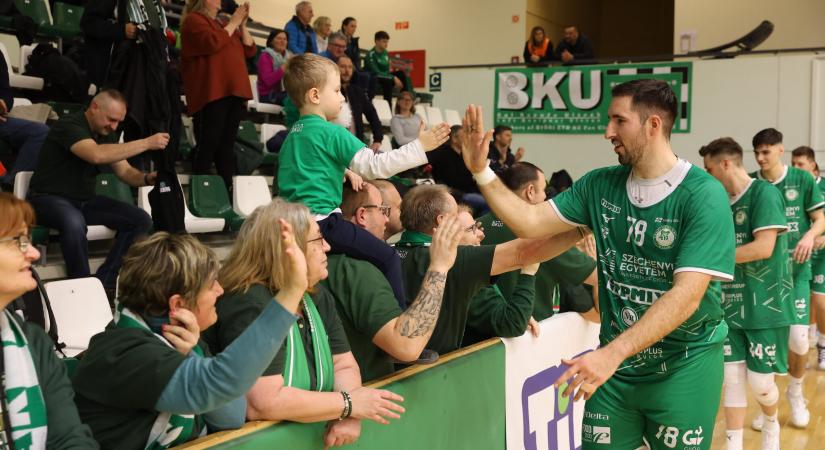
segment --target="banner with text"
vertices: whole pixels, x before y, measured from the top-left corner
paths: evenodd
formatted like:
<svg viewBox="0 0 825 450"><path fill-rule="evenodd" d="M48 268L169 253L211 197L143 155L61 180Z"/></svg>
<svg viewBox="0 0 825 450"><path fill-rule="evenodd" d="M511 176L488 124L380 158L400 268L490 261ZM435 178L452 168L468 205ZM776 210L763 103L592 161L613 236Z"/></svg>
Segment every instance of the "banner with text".
<svg viewBox="0 0 825 450"><path fill-rule="evenodd" d="M507 450L569 450L580 449L582 445L582 421L584 413L584 401L574 402L569 398L561 397L565 384L556 390L552 384L567 368L560 363L562 358L568 359L598 347L599 325L589 322L576 313L564 313L552 317L541 322L541 333L537 339L528 333L518 338L505 339L505 379L506 435ZM609 435L602 438L609 444Z"/></svg>
<svg viewBox="0 0 825 450"><path fill-rule="evenodd" d="M495 75L495 125L508 125L517 133L552 134L602 134L608 122L607 110L611 99L611 90L615 85L635 79L648 78L662 79L670 84L678 99L678 114L673 127L673 133L690 133L691 119L692 62L675 63L574 66L539 68L511 68L497 69Z"/></svg>

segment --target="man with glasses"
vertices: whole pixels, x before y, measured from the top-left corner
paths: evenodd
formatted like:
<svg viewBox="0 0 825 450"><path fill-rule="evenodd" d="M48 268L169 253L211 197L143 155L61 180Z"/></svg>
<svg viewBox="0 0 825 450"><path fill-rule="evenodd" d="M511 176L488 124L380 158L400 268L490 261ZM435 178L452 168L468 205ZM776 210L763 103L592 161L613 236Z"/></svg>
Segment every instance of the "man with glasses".
<svg viewBox="0 0 825 450"><path fill-rule="evenodd" d="M328 45L326 50L320 53L320 55L329 59L338 64L339 59L345 56L346 46L346 37L340 32L335 32L330 35L328 39Z"/></svg>

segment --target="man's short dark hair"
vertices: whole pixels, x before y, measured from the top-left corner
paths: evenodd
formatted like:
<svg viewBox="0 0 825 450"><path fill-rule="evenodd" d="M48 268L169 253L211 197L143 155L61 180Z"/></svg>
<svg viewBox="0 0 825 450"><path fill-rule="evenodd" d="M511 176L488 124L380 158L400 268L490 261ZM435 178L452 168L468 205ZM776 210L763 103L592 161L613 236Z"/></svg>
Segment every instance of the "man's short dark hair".
<svg viewBox="0 0 825 450"><path fill-rule="evenodd" d="M752 142L753 148L755 149L762 145L766 145L770 146L782 143L783 139L783 134L779 131L774 128L767 128L760 131L754 135Z"/></svg>
<svg viewBox="0 0 825 450"><path fill-rule="evenodd" d="M510 190L515 192L523 188L528 184L535 182L539 179L539 173L544 173L541 169L533 164L528 162L517 162L503 171L500 176L502 181Z"/></svg>
<svg viewBox="0 0 825 450"><path fill-rule="evenodd" d="M713 140L708 144L700 148L699 152L700 156L705 157L730 156L741 165L743 154L743 148L732 138L728 137L724 137Z"/></svg>
<svg viewBox="0 0 825 450"><path fill-rule="evenodd" d="M512 131L512 127L505 125L496 125L494 128L493 136L494 140L500 133L507 131Z"/></svg>
<svg viewBox="0 0 825 450"><path fill-rule="evenodd" d="M378 41L379 40L386 39L390 39L390 38L389 34L385 31L377 31L374 36L374 40Z"/></svg>
<svg viewBox="0 0 825 450"><path fill-rule="evenodd" d="M662 119L664 136L669 140L673 126L678 115L678 100L675 93L669 84L663 80L653 79L639 79L622 83L612 88L612 97L631 97L631 106L633 110L639 113L642 122L646 121L651 113L657 113Z"/></svg>
<svg viewBox="0 0 825 450"><path fill-rule="evenodd" d="M450 137L452 137L456 135L462 128L462 125L452 125L450 129Z"/></svg>
<svg viewBox="0 0 825 450"><path fill-rule="evenodd" d="M815 154L814 150L810 147L806 146L799 146L792 151L792 157L805 157L814 162L815 162Z"/></svg>
<svg viewBox="0 0 825 450"><path fill-rule="evenodd" d="M356 20L354 17L347 17L343 19L342 24L342 28L348 25L352 22Z"/></svg>

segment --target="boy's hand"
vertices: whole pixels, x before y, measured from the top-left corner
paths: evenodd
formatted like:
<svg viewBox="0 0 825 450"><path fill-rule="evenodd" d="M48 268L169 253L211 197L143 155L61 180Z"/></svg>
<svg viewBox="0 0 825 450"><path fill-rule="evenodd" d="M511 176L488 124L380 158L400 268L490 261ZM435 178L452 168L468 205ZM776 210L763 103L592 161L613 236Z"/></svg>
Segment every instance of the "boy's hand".
<svg viewBox="0 0 825 450"><path fill-rule="evenodd" d="M428 130L424 130L424 123L422 122L420 126L418 138L425 152L426 152L436 149L449 139L450 131L450 127L445 123L434 125Z"/></svg>

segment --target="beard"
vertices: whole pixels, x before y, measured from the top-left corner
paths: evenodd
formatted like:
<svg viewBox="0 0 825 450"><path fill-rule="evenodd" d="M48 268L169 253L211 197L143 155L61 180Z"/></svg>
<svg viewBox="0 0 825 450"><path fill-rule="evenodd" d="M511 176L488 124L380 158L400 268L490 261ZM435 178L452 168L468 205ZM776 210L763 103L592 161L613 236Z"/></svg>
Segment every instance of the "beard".
<svg viewBox="0 0 825 450"><path fill-rule="evenodd" d="M626 166L634 166L641 158L644 152L644 149L647 145L647 138L642 131L628 141L620 141L625 152L617 154L619 164Z"/></svg>

